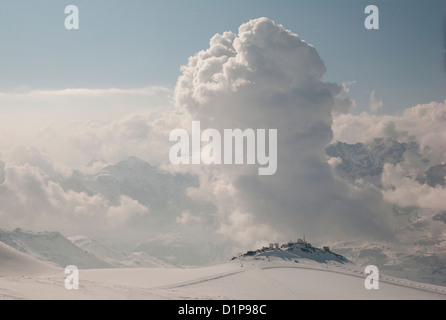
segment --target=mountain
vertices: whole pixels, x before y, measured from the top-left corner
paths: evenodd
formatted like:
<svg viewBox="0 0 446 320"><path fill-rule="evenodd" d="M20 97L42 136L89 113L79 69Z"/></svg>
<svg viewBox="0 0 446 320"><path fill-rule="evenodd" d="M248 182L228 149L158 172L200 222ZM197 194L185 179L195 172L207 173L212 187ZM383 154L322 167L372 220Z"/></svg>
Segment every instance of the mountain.
<svg viewBox="0 0 446 320"><path fill-rule="evenodd" d="M199 182L197 177L187 174L173 174L165 172L136 157L131 157L114 165L108 165L95 174L83 174L78 171L74 171L72 175L67 179L61 182L62 187L66 190L72 190L78 192L85 192L88 194L101 194L107 198L111 203L115 205L119 204L120 198L123 194L155 210L159 210L164 209L173 203L181 206L191 201L185 194L185 190L189 187L199 187Z"/></svg>
<svg viewBox="0 0 446 320"><path fill-rule="evenodd" d="M434 215L432 219L435 221L440 221L446 224L446 211L442 212L441 212Z"/></svg>
<svg viewBox="0 0 446 320"><path fill-rule="evenodd" d="M429 186L434 187L440 186L445 187L446 185L446 164L442 164L440 165L432 166L432 167L428 169L425 173L426 177L426 182Z"/></svg>
<svg viewBox="0 0 446 320"><path fill-rule="evenodd" d="M146 162L135 157L131 157L113 165L107 165L92 174L75 171L67 178L61 179L59 183L65 191L85 192L89 195L99 195L108 200L111 205L119 206L123 195L148 208L150 214L138 215L133 216L128 222L131 226L137 226L139 230L145 230L138 235L141 242L145 234L156 234L161 231L166 231L176 224L176 220L183 212L188 211L207 217L216 209L212 204L201 201L192 200L187 194L187 189L191 187L199 187L199 179L195 175L165 172L157 166L153 166ZM98 162L95 166L102 163Z"/></svg>
<svg viewBox="0 0 446 320"><path fill-rule="evenodd" d="M383 172L384 164L389 163L395 165L403 161L405 152L410 152L418 154L419 145L415 142L407 143L402 143L395 141L391 141L381 138L375 140L368 144L359 143L355 144L348 144L343 142L339 142L330 145L325 149L328 156L342 159L342 162L336 168L340 175L350 181L354 181L358 179L362 179L367 177L372 178L371 181L376 182Z"/></svg>
<svg viewBox="0 0 446 320"><path fill-rule="evenodd" d="M75 265L81 269L125 268L151 268L158 267L169 268L173 267L171 264L151 256L145 252L137 251L133 251L132 249L120 250L109 247L93 239L83 236L77 236L66 238L58 232L40 232L24 231L20 229L16 229L13 231L6 231L0 230L0 243L3 243L37 260L43 261L49 264L60 267L65 267L69 265Z"/></svg>
<svg viewBox="0 0 446 320"><path fill-rule="evenodd" d="M59 270L53 266L52 266L27 255L23 253L18 251L2 242L0 242L0 277L23 276L33 276L53 273Z"/></svg>
<svg viewBox="0 0 446 320"><path fill-rule="evenodd" d="M346 241L333 244L334 248L359 265L375 264L390 274L429 283L446 285L446 255L444 251L445 243L442 238L434 238L425 234L432 234L431 230L441 230L442 226L446 221L446 212L438 212L413 206L405 207L394 205L393 209L394 217L400 221L402 227L395 235L397 239L393 244L353 241ZM369 143L350 144L339 142L329 145L326 149L327 156L339 158L342 160L335 169L339 176L351 183L361 180L372 184L379 189L382 188L381 181L384 165L388 163L394 165L401 164L408 165L404 162L408 154L410 159L415 159L419 166L416 172L412 178L419 183L434 188L441 188L445 186L446 164L432 164L422 157L419 151L419 145L415 142L403 143L389 139L376 139Z"/></svg>
<svg viewBox="0 0 446 320"><path fill-rule="evenodd" d="M119 205L122 196L126 196L149 208L150 214L134 216L128 223L144 231L139 234L141 245L135 248L126 248L125 252L112 252L99 247L92 242L88 243L79 239L75 240L76 244L86 251L94 254L113 266L155 266L161 263L174 265L208 263L215 252L214 248L204 249L210 245L206 242L200 245L181 240L181 244L175 241L155 240L144 241L143 236L147 234L152 235L151 240L155 235L171 233L173 228L178 226L177 218L185 212L192 212L205 223L212 219L211 213L215 211L215 207L209 203L192 200L187 194L187 189L191 187L199 187L199 180L197 176L186 174L175 174L167 172L136 157L130 157L114 165L107 165L93 174L87 174L76 171L67 179L60 182L64 189L79 192L84 192L91 195L96 194L102 195L113 205ZM95 166L105 162L100 160ZM155 256L160 260L153 260ZM188 252L184 252L185 247Z"/></svg>
<svg viewBox="0 0 446 320"><path fill-rule="evenodd" d="M151 268L160 267L169 268L173 267L171 264L151 256L144 252L136 251L115 249L104 245L96 240L83 236L76 236L67 238L81 249L97 257L106 262L113 267L120 268Z"/></svg>
<svg viewBox="0 0 446 320"><path fill-rule="evenodd" d="M163 234L151 239L145 241L136 247L135 252L144 252L151 256L156 257L170 264L177 266L192 266L207 265L211 263L226 261L227 255L227 247L210 241L205 236L205 229L203 232L202 239L194 238L194 239L179 232L174 232Z"/></svg>
<svg viewBox="0 0 446 320"><path fill-rule="evenodd" d="M322 249L314 247L306 241L298 240L298 242L289 242L280 246L276 245L276 247L272 246L259 249L255 251L249 251L244 254L240 254L236 257L232 258L232 260L248 258L248 257L257 260L267 260L269 261L273 258L279 258L283 260L293 261L299 263L303 260L312 261L323 264L324 263L341 263L339 264L352 263L348 259L339 254L330 251L329 247L325 247Z"/></svg>
<svg viewBox="0 0 446 320"><path fill-rule="evenodd" d="M419 145L415 142L405 143L401 143L397 141L379 138L367 144L360 143L354 144L349 144L342 142L338 142L327 146L326 151L327 156L343 159L336 169L340 176L353 183L356 179L366 179L380 187L380 179L385 163L395 165L403 162L405 153L409 152L418 156L422 162L428 162L419 154ZM431 165L425 172L420 172L416 178L419 183L428 185L431 187L441 186L446 187L446 164Z"/></svg>
<svg viewBox="0 0 446 320"><path fill-rule="evenodd" d="M410 280L437 285L446 286L446 255L443 248L445 240L440 238L425 238L420 240L409 242L405 244L396 245L383 242L367 243L356 240L352 241L335 242L330 245L335 250L347 258L358 266L376 265L383 272L389 275Z"/></svg>
<svg viewBox="0 0 446 320"><path fill-rule="evenodd" d="M104 268L111 268L110 264L83 250L76 246L58 232L40 232L36 233L29 231L24 231L21 229L16 229L13 231L6 231L0 230L0 241L13 248L37 259L63 268L69 265L75 265L81 269Z"/></svg>

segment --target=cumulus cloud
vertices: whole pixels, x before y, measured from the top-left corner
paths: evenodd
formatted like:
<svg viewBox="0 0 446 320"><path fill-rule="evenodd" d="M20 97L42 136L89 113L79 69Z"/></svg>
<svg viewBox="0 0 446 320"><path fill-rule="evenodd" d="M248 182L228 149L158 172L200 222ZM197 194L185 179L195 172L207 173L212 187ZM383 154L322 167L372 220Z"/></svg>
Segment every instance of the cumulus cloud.
<svg viewBox="0 0 446 320"><path fill-rule="evenodd" d="M305 232L320 236L345 232L353 234L386 234L388 230L388 210L379 192L371 190L360 192L334 177L325 157L325 148L332 139L332 112L345 112L355 105L346 94L346 86L321 81L326 68L315 48L290 31L266 18L260 18L241 25L237 34L230 32L215 35L211 40L209 48L198 53L184 66L175 91L176 106L186 110L194 120L200 120L203 128L216 128L220 130L227 128L255 128L278 129L278 170L275 176L259 177L250 166L215 166L202 169L200 189L190 194L199 197L204 197L216 204L221 225L218 231L247 244L247 240L297 237ZM246 237L235 236L244 232Z"/></svg>
<svg viewBox="0 0 446 320"><path fill-rule="evenodd" d="M324 229L323 224L329 225L339 218L344 222L360 225L372 223L371 231L382 223L374 210L368 213L358 201L344 203L344 197L351 192L349 186L334 179L325 157L325 147L332 139L332 112L345 113L355 105L349 98L347 86L321 81L327 69L315 48L290 31L266 18L261 18L242 24L237 33L225 32L211 38L209 48L194 55L182 69L171 103L172 90L156 87L137 89L87 89L39 90L22 89L0 94L0 101L4 112L0 118L2 135L0 140L6 165L4 171L4 195L23 189L21 198L15 196L8 206L3 207L3 216L9 216L9 225L34 221L37 225L57 228L76 221L88 220L88 227L97 224L89 222L115 219L121 222L130 218L125 212L143 213L147 209L123 197L118 207L113 207L98 195L93 196L61 189L57 176L68 176L73 168L92 173L104 163L115 163L129 156L137 156L156 165L167 162L170 145L167 138L173 128L184 128L190 131L191 120L200 120L202 128L229 129L278 129L278 171L274 177L258 177L255 166L163 166L169 170L190 172L200 177L200 189L191 188L188 193L193 200L211 202L215 207L214 234L244 245L297 236L308 230ZM196 214L184 212L175 219L177 225L201 224ZM43 219L24 219L28 215L43 215ZM31 198L37 202L35 208L30 204ZM91 166L85 167L86 163L95 159Z"/></svg>
<svg viewBox="0 0 446 320"><path fill-rule="evenodd" d="M56 230L69 235L80 233L105 237L113 235L119 230L121 238L124 233L128 237L132 235L127 227L128 220L137 215L149 214L149 209L129 197L121 196L119 205L111 205L107 199L100 195L89 195L85 193L64 190L54 176L49 175L48 171L54 172L58 169L52 168L46 172L36 166L28 164L11 164L3 166L4 179L0 186L0 217L3 228L14 228L18 226L37 231Z"/></svg>
<svg viewBox="0 0 446 320"><path fill-rule="evenodd" d="M413 206L426 209L430 209L437 212L445 210L446 188L440 186L434 187L418 182L410 175L409 176L407 170L402 164L394 165L386 164L384 167L384 171L382 176L383 192L385 199L402 207Z"/></svg>

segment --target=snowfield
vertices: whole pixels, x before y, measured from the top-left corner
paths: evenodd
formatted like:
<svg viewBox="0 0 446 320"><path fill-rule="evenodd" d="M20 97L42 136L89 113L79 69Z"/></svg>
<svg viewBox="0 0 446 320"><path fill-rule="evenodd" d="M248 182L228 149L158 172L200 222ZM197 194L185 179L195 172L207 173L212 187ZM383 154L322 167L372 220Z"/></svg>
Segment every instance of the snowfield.
<svg viewBox="0 0 446 320"><path fill-rule="evenodd" d="M63 269L51 266L27 256L0 242L0 299L75 299L111 299L115 300L130 299L225 299L266 300L327 299L446 299L446 287L433 286L389 277L382 275L379 290L366 290L364 284L365 274L352 263L333 260L319 261L325 259L322 253L317 259L308 259L283 249L240 256L227 263L211 266L195 268L159 268L79 270L79 290L66 290L64 282L66 276Z"/></svg>

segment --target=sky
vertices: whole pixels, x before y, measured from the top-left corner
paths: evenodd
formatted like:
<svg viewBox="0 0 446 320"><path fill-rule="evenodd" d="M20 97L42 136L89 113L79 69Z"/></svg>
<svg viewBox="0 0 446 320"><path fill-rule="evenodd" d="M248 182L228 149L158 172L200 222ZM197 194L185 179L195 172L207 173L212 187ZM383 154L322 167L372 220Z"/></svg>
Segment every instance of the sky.
<svg viewBox="0 0 446 320"><path fill-rule="evenodd" d="M149 238L159 236L148 229L164 233L180 230L186 238L207 237L228 240L245 249L273 240L282 241L305 231L324 238L361 237L395 240L410 218L398 216L395 208L419 208L417 215L428 221L433 214L444 210L445 187L431 187L415 178L432 167L446 163L446 112L444 51L445 41L445 1L373 1L379 10L379 30L367 30L364 26L366 1L138 1L44 1L0 0L0 181L0 221L4 227L62 231L67 236L81 234L122 238L139 235ZM192 121L201 121L202 128L214 128L220 131L230 128L278 129L278 165L276 175L258 176L255 166L243 165L176 166L169 163L169 133L178 127L190 131ZM168 174L194 175L200 182L178 197L188 197L189 204L205 203L211 206L195 206L196 211L183 208L169 208L169 216L158 220L150 206L138 200L138 194L113 194L113 201L106 197L107 192L92 194L84 183L106 165L112 165L134 156L151 163ZM325 146L338 142L371 144L375 138L418 145L420 153L407 155L398 163L385 165L379 181L348 181L339 176L336 169L342 158L327 158ZM79 6L80 30L66 30L64 8L69 5ZM444 235L446 231L437 225L424 229L425 236Z"/></svg>
<svg viewBox="0 0 446 320"><path fill-rule="evenodd" d="M260 17L267 17L298 34L302 39L316 47L328 68L324 80L349 84L351 96L356 102L355 114L368 109L370 95L374 91L375 97L384 103L379 113L391 113L414 105L444 99L445 77L443 62L444 48L444 15L446 4L442 0L422 1L373 1L380 11L380 30L368 30L364 29L364 8L372 2L359 0L329 1L325 0L311 1L269 1L265 0L221 1L154 1L136 0L129 2L119 0L103 1L73 1L39 0L34 2L1 0L0 40L3 44L0 56L1 79L0 91L6 92L20 88L45 89L49 90L71 88L139 88L147 86L162 86L173 89L180 74L180 66L187 63L187 58L206 47L211 36L218 32L235 31L243 22ZM64 26L65 15L64 10L66 5L77 5L80 12L80 29L68 31Z"/></svg>

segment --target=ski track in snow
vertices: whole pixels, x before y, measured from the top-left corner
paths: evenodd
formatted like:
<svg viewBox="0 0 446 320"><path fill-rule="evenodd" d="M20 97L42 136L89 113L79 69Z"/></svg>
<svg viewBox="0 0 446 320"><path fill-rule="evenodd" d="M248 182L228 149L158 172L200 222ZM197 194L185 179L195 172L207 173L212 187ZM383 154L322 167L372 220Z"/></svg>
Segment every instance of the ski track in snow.
<svg viewBox="0 0 446 320"><path fill-rule="evenodd" d="M95 270L81 270L80 290L69 291L64 288L64 278L63 271L57 274L35 277L0 277L0 299L234 299L245 298L250 299L260 297L266 299L306 299L305 293L301 291L299 286L293 286L277 279L281 272L292 275L307 270L315 272L317 277L313 277L316 286L320 285L315 278L324 274L339 274L343 277L358 278L362 284L366 276L353 268L330 264L329 269L304 263L284 263L280 265L270 265L255 261L250 265L245 262L243 267L233 262L235 270L224 272L219 272L202 277L193 275L190 280L183 281L179 279L170 284L149 286L144 285L136 286L130 280L128 285L94 280L89 279L88 274ZM421 298L428 298L431 293L433 299L446 299L446 289L385 276L381 276L381 282L394 287L410 289L413 295L419 293ZM144 272L148 278L156 277L161 270L147 268ZM219 293L217 288L229 285L234 291ZM102 270L113 279L113 269ZM254 281L264 289L263 292L257 292ZM280 292L280 296L269 295L268 292ZM243 287L247 290L240 294L237 290ZM120 281L126 282L120 274ZM129 276L133 270L128 269ZM332 299L338 299L334 295ZM400 299L406 299L403 295ZM253 293L252 297L248 296ZM425 293L429 293L426 297Z"/></svg>
<svg viewBox="0 0 446 320"><path fill-rule="evenodd" d="M291 287L279 281L266 271L281 270L309 270L323 273L334 274L350 277L359 278L362 285L366 277L365 273L352 266L346 266L338 264L331 264L327 265L327 269L319 265L308 263L291 263L287 262L282 265L269 265L256 261L247 267L241 267L246 270L226 273L174 285L161 288L170 290L191 287L191 288L208 283L227 277L238 275L244 272L251 272L260 281L265 281L272 284L266 287L271 290L274 288L284 293L285 299L305 299L305 294L299 291L299 287ZM382 275L380 279L380 284L384 283L393 287L410 289L411 293L410 297L401 296L391 297L391 299L412 299L419 292L421 299L446 299L446 288L437 286L423 284L401 279L399 279ZM196 292L200 290L186 290L189 297L193 296L193 292ZM374 299L386 299L387 297L376 295ZM276 299L273 297L266 297L266 299ZM214 286L218 289L218 283ZM332 299L338 299L334 295ZM363 299L360 295L359 299ZM243 297L248 299L251 297Z"/></svg>
<svg viewBox="0 0 446 320"><path fill-rule="evenodd" d="M350 263L331 262L323 263L314 260L303 258L289 251L279 250L275 252L262 253L254 257L240 257L233 261L223 264L205 267L187 268L108 269L79 270L79 290L65 290L64 281L66 276L63 269L52 267L5 246L0 246L0 255L4 258L0 263L0 299L73 300L92 299L125 300L187 299L268 300L329 299L437 299L446 300L446 287L435 286L387 276L380 274L380 290L365 290L364 283L366 276L363 270ZM10 261L17 261L16 266Z"/></svg>

